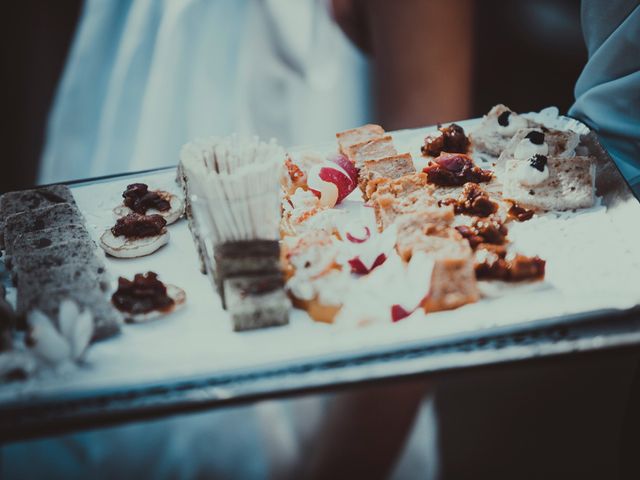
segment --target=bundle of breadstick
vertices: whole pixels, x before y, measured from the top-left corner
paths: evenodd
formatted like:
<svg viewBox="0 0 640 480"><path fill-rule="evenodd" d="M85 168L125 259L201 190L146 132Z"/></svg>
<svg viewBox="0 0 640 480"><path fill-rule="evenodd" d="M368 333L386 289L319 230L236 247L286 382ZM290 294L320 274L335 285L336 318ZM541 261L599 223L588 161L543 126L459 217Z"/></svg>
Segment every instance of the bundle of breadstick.
<svg viewBox="0 0 640 480"><path fill-rule="evenodd" d="M235 331L287 324L290 304L285 294L280 258L279 233L280 211L280 180L285 152L275 142L265 143L258 139L235 136L198 140L186 145L181 151L181 177L187 196L190 225L195 241L201 253L205 270L213 280L225 308L230 312Z"/></svg>

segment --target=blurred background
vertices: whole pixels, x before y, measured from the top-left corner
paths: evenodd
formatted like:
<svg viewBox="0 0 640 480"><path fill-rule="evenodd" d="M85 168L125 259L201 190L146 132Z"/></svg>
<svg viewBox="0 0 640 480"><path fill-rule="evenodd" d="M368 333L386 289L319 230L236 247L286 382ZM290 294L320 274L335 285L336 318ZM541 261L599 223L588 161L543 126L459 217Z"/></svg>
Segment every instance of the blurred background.
<svg viewBox="0 0 640 480"><path fill-rule="evenodd" d="M586 60L586 53L580 27L579 0L541 0L529 1L483 0L475 10L474 21L472 105L474 116L483 115L494 103L503 102L517 111L529 111L554 104L565 112L573 100L573 86ZM26 188L34 184L45 138L47 118L82 9L83 0L28 0L10 3L2 33L2 91L5 98L7 124L3 170L0 180L0 191Z"/></svg>

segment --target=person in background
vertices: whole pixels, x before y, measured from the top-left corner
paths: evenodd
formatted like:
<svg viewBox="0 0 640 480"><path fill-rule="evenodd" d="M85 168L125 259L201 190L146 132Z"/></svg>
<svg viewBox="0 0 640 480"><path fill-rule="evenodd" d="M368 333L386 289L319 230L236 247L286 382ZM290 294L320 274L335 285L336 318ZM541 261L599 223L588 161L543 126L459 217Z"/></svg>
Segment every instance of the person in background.
<svg viewBox="0 0 640 480"><path fill-rule="evenodd" d="M581 13L584 36L589 55L589 59L575 86L576 101L568 113L582 121L596 131L603 145L608 151L635 192L640 197L640 3L636 0L615 0L607 2L600 2L596 0L583 0Z"/></svg>

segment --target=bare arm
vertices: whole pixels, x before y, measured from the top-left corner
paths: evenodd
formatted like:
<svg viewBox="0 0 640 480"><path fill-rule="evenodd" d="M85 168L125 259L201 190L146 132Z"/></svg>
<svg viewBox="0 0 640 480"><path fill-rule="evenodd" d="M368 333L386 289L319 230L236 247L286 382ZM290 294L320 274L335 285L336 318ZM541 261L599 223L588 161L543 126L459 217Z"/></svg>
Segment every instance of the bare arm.
<svg viewBox="0 0 640 480"><path fill-rule="evenodd" d="M356 45L371 56L373 79L374 102L378 119L387 130L419 126L469 117L471 112L471 98L473 35L473 1L466 0L333 0L334 14L337 22Z"/></svg>
<svg viewBox="0 0 640 480"><path fill-rule="evenodd" d="M423 381L406 382L372 387L361 387L357 390L336 395L326 414L321 429L304 459L304 466L301 478L319 479L328 478L354 478L383 479L388 477L397 458L402 449L422 400L429 387Z"/></svg>

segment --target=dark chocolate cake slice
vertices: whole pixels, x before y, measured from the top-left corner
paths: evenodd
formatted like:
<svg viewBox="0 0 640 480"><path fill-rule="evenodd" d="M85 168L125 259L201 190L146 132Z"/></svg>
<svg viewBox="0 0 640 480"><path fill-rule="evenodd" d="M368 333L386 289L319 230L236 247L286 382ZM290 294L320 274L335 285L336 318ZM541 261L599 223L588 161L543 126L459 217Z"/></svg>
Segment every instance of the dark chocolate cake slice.
<svg viewBox="0 0 640 480"><path fill-rule="evenodd" d="M241 331L283 325L287 324L290 306L290 302L284 290L284 282L281 274L265 274L267 275L241 276L224 279L224 289L227 308L232 318L234 331Z"/></svg>

